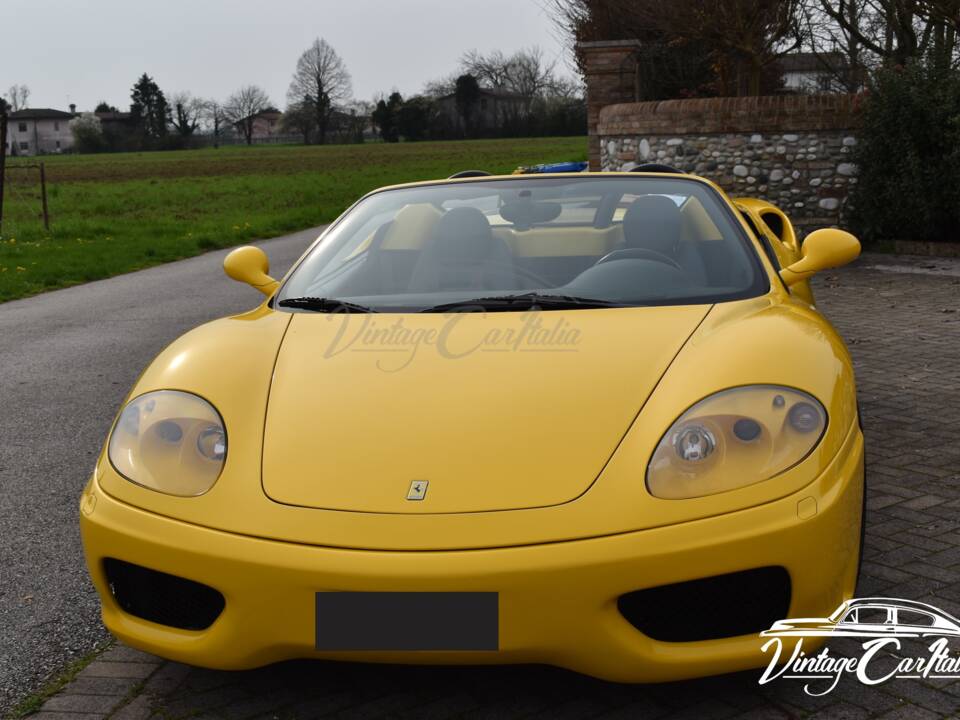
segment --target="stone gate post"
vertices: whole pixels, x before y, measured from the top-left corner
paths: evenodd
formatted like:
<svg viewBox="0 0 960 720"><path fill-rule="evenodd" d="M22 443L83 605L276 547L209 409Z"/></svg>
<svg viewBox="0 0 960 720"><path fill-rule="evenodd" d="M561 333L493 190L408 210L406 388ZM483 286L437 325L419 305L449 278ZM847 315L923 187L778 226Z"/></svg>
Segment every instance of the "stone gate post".
<svg viewBox="0 0 960 720"><path fill-rule="evenodd" d="M597 129L601 109L608 105L621 103L636 102L639 98L637 63L637 53L640 43L636 40L620 40L616 41L597 41L580 43L578 47L583 56L587 95L587 105L589 144L588 157L591 171L600 171L600 144Z"/></svg>

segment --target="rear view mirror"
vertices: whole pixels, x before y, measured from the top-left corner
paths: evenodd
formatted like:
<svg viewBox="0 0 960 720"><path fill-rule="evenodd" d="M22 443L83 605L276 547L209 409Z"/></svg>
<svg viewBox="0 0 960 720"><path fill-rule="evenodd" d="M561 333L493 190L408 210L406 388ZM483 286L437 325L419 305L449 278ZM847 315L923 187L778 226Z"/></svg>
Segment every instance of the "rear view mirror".
<svg viewBox="0 0 960 720"><path fill-rule="evenodd" d="M804 241L801 248L802 259L781 270L780 275L786 285L790 286L807 279L817 272L842 266L856 259L860 254L861 246L856 237L849 233L838 229L827 228L812 232Z"/></svg>
<svg viewBox="0 0 960 720"><path fill-rule="evenodd" d="M500 216L520 229L528 229L534 224L550 222L561 215L562 207L560 203L552 202L535 202L529 199L522 198L519 200L510 202L502 206L500 210Z"/></svg>

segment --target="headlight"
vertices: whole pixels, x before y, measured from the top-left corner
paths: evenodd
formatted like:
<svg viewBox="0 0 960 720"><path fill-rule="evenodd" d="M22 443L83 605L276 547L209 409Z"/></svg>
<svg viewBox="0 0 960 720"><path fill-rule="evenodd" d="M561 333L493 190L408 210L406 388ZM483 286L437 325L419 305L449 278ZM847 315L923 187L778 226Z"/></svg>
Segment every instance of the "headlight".
<svg viewBox="0 0 960 720"><path fill-rule="evenodd" d="M208 491L218 479L225 461L227 449L226 431L220 415L212 405L198 396L183 392L163 390L145 394L131 401L124 407L110 437L108 455L110 462L119 473L132 482L157 491L178 496L198 496Z"/></svg>
<svg viewBox="0 0 960 720"><path fill-rule="evenodd" d="M803 392L779 386L746 386L721 392L704 399L685 412L664 435L654 453L647 470L647 488L653 496L666 499L692 498L715 494L767 480L796 465L812 451L822 437L827 418L824 408L815 398Z"/></svg>

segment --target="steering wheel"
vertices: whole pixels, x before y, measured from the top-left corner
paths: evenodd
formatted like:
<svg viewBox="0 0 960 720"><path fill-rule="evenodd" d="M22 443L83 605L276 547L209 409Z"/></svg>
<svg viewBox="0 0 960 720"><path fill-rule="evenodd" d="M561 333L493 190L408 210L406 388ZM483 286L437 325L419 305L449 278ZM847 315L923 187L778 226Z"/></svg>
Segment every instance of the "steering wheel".
<svg viewBox="0 0 960 720"><path fill-rule="evenodd" d="M612 251L596 262L595 265L623 259L645 259L660 263L669 265L678 270L682 271L683 269L676 260L662 253L652 250L644 248L630 248Z"/></svg>

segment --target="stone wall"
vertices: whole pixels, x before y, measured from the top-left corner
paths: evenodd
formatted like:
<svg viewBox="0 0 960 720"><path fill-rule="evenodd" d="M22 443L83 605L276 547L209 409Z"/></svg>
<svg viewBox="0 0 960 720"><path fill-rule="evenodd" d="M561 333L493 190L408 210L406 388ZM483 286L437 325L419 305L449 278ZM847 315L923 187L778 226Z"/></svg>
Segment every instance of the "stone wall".
<svg viewBox="0 0 960 720"><path fill-rule="evenodd" d="M662 163L712 179L733 196L744 195L766 199L787 211L796 224L806 229L843 223L849 189L858 181L850 154L856 143L857 119L853 96L843 95L699 99L620 104L604 107L599 115L596 133L600 153L599 168L608 171L628 170L647 162Z"/></svg>

